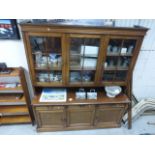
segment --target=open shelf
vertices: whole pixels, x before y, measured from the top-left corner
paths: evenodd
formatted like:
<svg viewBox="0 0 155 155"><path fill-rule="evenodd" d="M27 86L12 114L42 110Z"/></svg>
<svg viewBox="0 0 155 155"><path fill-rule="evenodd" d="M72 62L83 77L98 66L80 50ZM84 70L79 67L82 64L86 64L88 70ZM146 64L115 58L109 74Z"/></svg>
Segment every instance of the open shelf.
<svg viewBox="0 0 155 155"><path fill-rule="evenodd" d="M21 86L13 88L0 88L0 93L23 93L23 90Z"/></svg>
<svg viewBox="0 0 155 155"><path fill-rule="evenodd" d="M118 57L123 56L132 57L134 55L130 54L119 54L107 53L107 56L110 57Z"/></svg>
<svg viewBox="0 0 155 155"><path fill-rule="evenodd" d="M11 105L9 106L14 105L26 105L26 101L24 96L23 96L20 98L16 98L15 96L11 97L7 96L9 97L6 99L0 99L0 106L4 106ZM5 97L4 96L4 98L5 98Z"/></svg>
<svg viewBox="0 0 155 155"><path fill-rule="evenodd" d="M52 67L42 68L44 67L40 68L42 67L38 68L40 67L35 67L35 70L38 71L45 71L49 72L52 71L61 71L63 69L60 67Z"/></svg>
<svg viewBox="0 0 155 155"><path fill-rule="evenodd" d="M77 100L75 97L75 91L71 90L68 90L67 93L67 101L65 102L39 102L39 101L41 94L42 93L37 93L32 102L32 104L37 106L38 105L77 105L94 104L109 104L126 103L130 103L130 101L128 97L126 97L128 96L122 93L115 97L116 98L111 98L107 97L104 91L104 87L102 91L101 90L97 91L97 100L93 99ZM72 99L72 101L69 100Z"/></svg>
<svg viewBox="0 0 155 155"><path fill-rule="evenodd" d="M0 77L6 77L15 76L19 76L20 73L18 68L8 68L12 70L10 73L6 74L0 74Z"/></svg>
<svg viewBox="0 0 155 155"><path fill-rule="evenodd" d="M124 70L126 71L130 68L126 67L115 67L117 68L111 67L107 67L103 69L106 71L124 71Z"/></svg>
<svg viewBox="0 0 155 155"><path fill-rule="evenodd" d="M11 124L26 123L31 123L31 119L30 116L26 115L21 115L17 116L2 116L0 119L1 124Z"/></svg>

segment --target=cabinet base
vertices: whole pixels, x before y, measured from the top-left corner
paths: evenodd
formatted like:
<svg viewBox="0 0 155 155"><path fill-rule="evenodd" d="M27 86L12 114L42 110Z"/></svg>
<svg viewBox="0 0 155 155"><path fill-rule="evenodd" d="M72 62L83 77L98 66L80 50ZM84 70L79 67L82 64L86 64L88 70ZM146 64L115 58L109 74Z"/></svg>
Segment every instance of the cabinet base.
<svg viewBox="0 0 155 155"><path fill-rule="evenodd" d="M37 131L38 132L49 132L60 131L64 131L79 130L90 130L97 129L112 128L117 128L121 127L121 124L113 124L109 125L110 124L106 125L103 127L97 127L91 126L77 127L73 127L59 128L53 128L47 127L39 128L38 126Z"/></svg>

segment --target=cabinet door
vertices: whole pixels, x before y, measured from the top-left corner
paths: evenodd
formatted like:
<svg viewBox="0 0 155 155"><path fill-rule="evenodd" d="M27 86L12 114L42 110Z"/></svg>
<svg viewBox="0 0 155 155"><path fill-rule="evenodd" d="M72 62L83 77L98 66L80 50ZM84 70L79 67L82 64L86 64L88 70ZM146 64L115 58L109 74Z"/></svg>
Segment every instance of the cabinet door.
<svg viewBox="0 0 155 155"><path fill-rule="evenodd" d="M52 109L49 107L42 107L44 108L39 107L41 108L36 108L36 114L37 124L38 128L63 128L65 125L64 110L62 108L58 109L60 108L56 109Z"/></svg>
<svg viewBox="0 0 155 155"><path fill-rule="evenodd" d="M92 109L95 109L91 106L86 106L80 105L82 106L69 106L67 110L67 127L86 127L90 126L88 127L92 126L93 120L93 114L94 110Z"/></svg>
<svg viewBox="0 0 155 155"><path fill-rule="evenodd" d="M68 58L69 62L68 69L68 83L71 85L94 85L94 84L96 80L96 71L98 64L98 58L100 47L100 38L99 36L91 35L72 35L68 36L68 43L69 47L68 48Z"/></svg>
<svg viewBox="0 0 155 155"><path fill-rule="evenodd" d="M128 76L128 71L134 66L133 61L135 61L135 58L134 58L137 54L138 50L137 48L139 45L138 41L138 37L109 37L109 39L105 53L105 58L104 56L102 67L103 65L103 70L101 78L101 81L106 82L126 82L126 80Z"/></svg>
<svg viewBox="0 0 155 155"><path fill-rule="evenodd" d="M98 106L96 107L95 122L95 126L100 127L116 127L120 126L121 121L125 110L125 107L123 106L108 106L100 105L102 106Z"/></svg>
<svg viewBox="0 0 155 155"><path fill-rule="evenodd" d="M32 79L36 86L56 86L63 85L64 83L64 61L65 57L64 59L63 35L62 35L58 33L54 34L56 33L28 33L27 39L28 41L28 46L29 50L28 51L29 57L28 57L31 68L32 75Z"/></svg>

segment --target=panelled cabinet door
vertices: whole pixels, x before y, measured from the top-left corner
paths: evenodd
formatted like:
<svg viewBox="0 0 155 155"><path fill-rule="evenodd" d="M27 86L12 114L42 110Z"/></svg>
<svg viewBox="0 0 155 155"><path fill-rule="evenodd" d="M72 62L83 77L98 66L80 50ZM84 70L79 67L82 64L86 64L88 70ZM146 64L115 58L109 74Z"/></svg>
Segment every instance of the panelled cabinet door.
<svg viewBox="0 0 155 155"><path fill-rule="evenodd" d="M87 127L92 125L93 117L93 108L89 106L84 106L80 105L82 106L69 106L67 110L67 127Z"/></svg>
<svg viewBox="0 0 155 155"><path fill-rule="evenodd" d="M114 82L112 83L119 82L125 82L128 76L128 72L131 68L133 66L133 62L131 61L134 61L133 55L134 57L138 51L136 49L138 45L138 37L120 37L110 36L109 39L105 53L105 57L102 64L103 68L103 71L101 77L101 81L104 82Z"/></svg>
<svg viewBox="0 0 155 155"><path fill-rule="evenodd" d="M36 112L38 128L58 128L62 129L65 125L64 110L37 110Z"/></svg>
<svg viewBox="0 0 155 155"><path fill-rule="evenodd" d="M28 33L27 35L28 49L29 47L28 53L29 51L29 57L28 57L31 68L33 82L35 82L35 85L40 86L60 86L64 84L64 61L65 57L64 59L63 35L62 35L58 33Z"/></svg>
<svg viewBox="0 0 155 155"><path fill-rule="evenodd" d="M98 63L98 57L100 49L100 36L94 35L82 35L72 34L67 36L68 40L67 44L68 44L67 52L68 58L68 76L67 82L68 80L69 85L93 85L95 84L96 76L96 71Z"/></svg>
<svg viewBox="0 0 155 155"><path fill-rule="evenodd" d="M102 127L116 127L120 126L122 116L123 116L125 109L125 107L113 106L108 106L100 105L102 106L98 106L96 107L95 122L95 126Z"/></svg>

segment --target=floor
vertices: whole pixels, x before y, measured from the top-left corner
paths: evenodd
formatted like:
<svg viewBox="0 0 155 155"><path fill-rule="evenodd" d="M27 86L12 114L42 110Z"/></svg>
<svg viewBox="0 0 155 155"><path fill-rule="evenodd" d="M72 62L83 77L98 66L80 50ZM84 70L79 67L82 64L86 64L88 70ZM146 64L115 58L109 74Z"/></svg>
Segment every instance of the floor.
<svg viewBox="0 0 155 155"><path fill-rule="evenodd" d="M23 125L6 125L0 126L0 135L131 135L150 134L155 135L155 115L153 116L142 116L133 122L132 127L132 129L128 130L126 126L122 125L122 127L120 128L101 129L89 130L83 130L71 131L47 132L43 132L37 133L36 131L36 127L29 124ZM148 124L148 122L152 123L154 124Z"/></svg>

